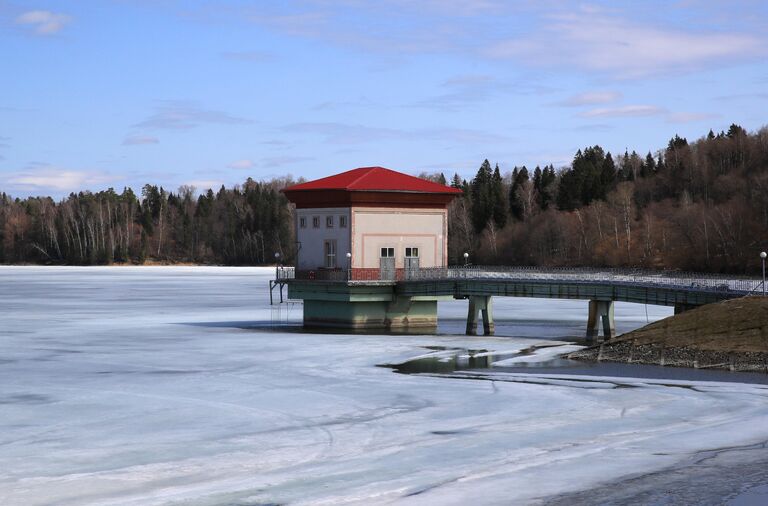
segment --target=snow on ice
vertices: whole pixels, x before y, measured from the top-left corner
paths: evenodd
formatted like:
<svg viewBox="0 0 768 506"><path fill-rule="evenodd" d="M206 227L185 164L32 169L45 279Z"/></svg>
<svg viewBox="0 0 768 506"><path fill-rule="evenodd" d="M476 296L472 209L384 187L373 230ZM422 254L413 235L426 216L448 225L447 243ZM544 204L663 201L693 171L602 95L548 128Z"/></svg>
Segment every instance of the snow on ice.
<svg viewBox="0 0 768 506"><path fill-rule="evenodd" d="M441 336L383 336L301 332L299 305L278 315L268 304L267 284L272 268L159 267L0 267L0 505L160 504L385 504L535 504L665 469L686 469L700 452L733 447L760 448L768 438L768 386L759 384L604 377L486 369L445 374L399 374L379 364L394 364L441 351L430 348L463 349L513 352L546 345L503 365L547 360L574 347L566 341L585 332L586 301L494 299L498 337L463 337L465 302L440 303ZM646 307L617 304L617 330L624 331L646 323ZM648 307L650 321L670 314L667 308ZM270 326L286 318L295 325Z"/></svg>

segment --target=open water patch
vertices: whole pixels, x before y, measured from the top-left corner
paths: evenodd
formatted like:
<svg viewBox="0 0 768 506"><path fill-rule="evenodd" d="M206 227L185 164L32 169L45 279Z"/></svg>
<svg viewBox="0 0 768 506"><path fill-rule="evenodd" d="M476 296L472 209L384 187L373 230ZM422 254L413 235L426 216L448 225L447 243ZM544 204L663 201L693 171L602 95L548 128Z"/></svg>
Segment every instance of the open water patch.
<svg viewBox="0 0 768 506"><path fill-rule="evenodd" d="M434 374L449 375L466 371L492 371L503 373L554 374L563 375L614 377L671 380L726 382L768 384L768 374L751 372L733 372L721 370L668 367L653 365L606 362L588 362L571 360L559 355L553 358L549 353L540 361L532 360L506 365L498 363L516 357L534 357L540 349L563 347L563 356L567 353L565 345L538 345L511 352L495 352L487 349L453 348L438 346L424 346L431 352L397 364L379 364L379 367L389 368L399 374ZM456 374L456 377L476 379L465 374Z"/></svg>

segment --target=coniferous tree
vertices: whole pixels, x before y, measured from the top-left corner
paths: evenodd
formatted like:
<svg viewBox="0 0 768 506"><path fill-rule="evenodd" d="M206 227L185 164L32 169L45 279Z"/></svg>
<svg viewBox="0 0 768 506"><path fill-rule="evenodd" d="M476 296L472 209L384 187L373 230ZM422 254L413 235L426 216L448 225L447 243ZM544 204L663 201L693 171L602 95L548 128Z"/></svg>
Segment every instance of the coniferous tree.
<svg viewBox="0 0 768 506"><path fill-rule="evenodd" d="M493 220L496 226L500 229L506 225L507 221L507 202L502 178L498 164L496 164L492 177L491 185L492 211Z"/></svg>
<svg viewBox="0 0 768 506"><path fill-rule="evenodd" d="M530 178L527 168L524 166L520 168L515 167L513 172L509 195L509 203L510 213L516 220L523 220L525 216L526 206L524 191Z"/></svg>
<svg viewBox="0 0 768 506"><path fill-rule="evenodd" d="M554 202L556 193L556 185L557 177L554 167L550 164L549 166L545 166L542 171L540 184L536 191L538 201L538 205L541 210L546 210L549 208L550 204Z"/></svg>
<svg viewBox="0 0 768 506"><path fill-rule="evenodd" d="M541 168L537 165L533 171L533 175L531 179L535 190L538 195L541 192L542 182L542 172Z"/></svg>
<svg viewBox="0 0 768 506"><path fill-rule="evenodd" d="M655 174L656 170L656 164L654 159L650 151L649 151L645 159L645 160L641 166L640 176L643 178L649 177Z"/></svg>
<svg viewBox="0 0 768 506"><path fill-rule="evenodd" d="M493 198L492 183L493 173L489 161L485 159L471 183L472 219L473 225L478 233L482 231L493 216Z"/></svg>
<svg viewBox="0 0 768 506"><path fill-rule="evenodd" d="M609 151L603 160L601 169L599 190L593 197L604 201L607 195L615 186L617 175L617 170L613 159Z"/></svg>

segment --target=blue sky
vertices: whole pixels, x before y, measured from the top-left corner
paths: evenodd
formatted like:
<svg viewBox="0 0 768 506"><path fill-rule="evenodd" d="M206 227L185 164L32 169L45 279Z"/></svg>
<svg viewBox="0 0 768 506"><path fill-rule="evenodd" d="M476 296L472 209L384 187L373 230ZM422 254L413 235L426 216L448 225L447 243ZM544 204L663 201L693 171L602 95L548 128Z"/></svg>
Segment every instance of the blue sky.
<svg viewBox="0 0 768 506"><path fill-rule="evenodd" d="M439 171L471 178L485 157L508 171L516 165L567 164L577 149L596 143L615 153L633 149L643 154L662 147L675 133L695 140L711 128L718 131L735 122L753 132L768 123L768 1L599 2L468 0L350 0L216 1L134 0L0 1L0 190L19 196L48 194L60 197L77 190L158 184L172 190L185 183L201 189L290 174L312 179L360 166L380 165L410 173Z"/></svg>

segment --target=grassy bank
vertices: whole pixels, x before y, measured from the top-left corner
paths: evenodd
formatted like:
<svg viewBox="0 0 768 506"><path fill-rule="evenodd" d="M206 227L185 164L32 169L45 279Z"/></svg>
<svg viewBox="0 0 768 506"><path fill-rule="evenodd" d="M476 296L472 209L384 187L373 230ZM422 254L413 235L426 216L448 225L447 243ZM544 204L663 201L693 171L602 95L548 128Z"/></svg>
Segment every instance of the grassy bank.
<svg viewBox="0 0 768 506"><path fill-rule="evenodd" d="M746 297L704 306L664 319L623 335L613 340L569 354L569 358L577 359L703 368L718 368L739 371L757 371L768 372L768 297Z"/></svg>

